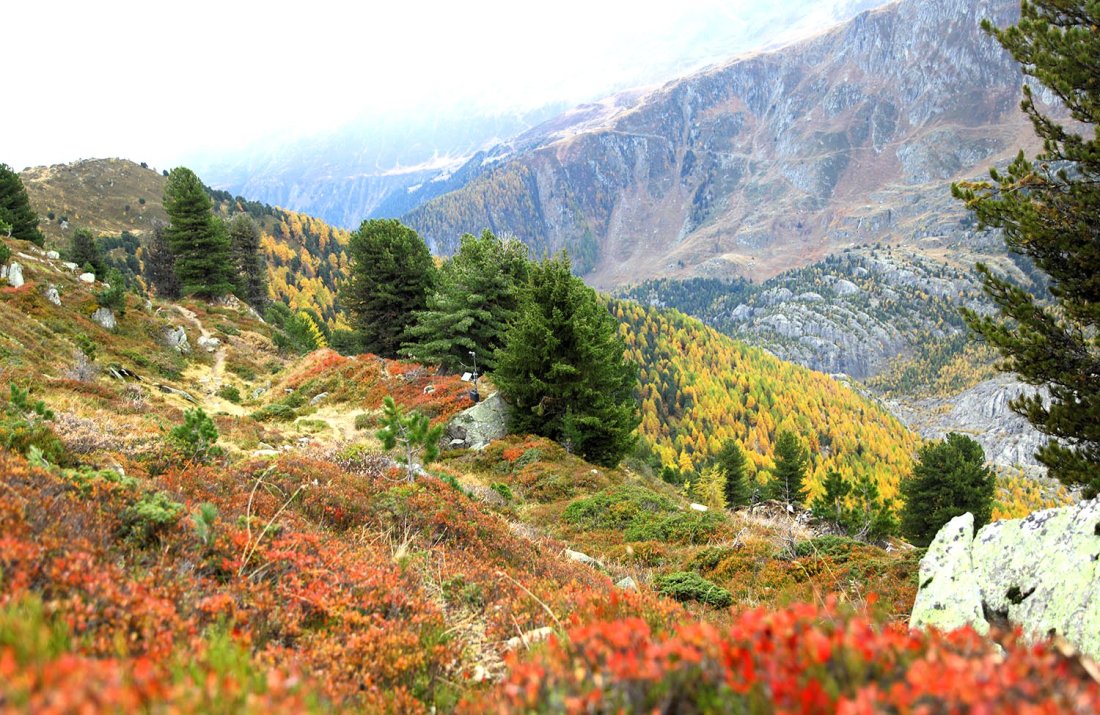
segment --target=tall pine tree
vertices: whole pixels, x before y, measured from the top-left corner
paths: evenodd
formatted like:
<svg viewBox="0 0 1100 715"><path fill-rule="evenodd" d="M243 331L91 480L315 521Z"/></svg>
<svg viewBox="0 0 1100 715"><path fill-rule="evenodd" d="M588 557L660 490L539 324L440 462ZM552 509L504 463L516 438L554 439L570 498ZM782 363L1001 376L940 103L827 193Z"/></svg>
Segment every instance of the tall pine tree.
<svg viewBox="0 0 1100 715"><path fill-rule="evenodd" d="M984 465L985 455L980 445L969 437L952 432L941 442L925 444L918 452L918 459L911 477L901 482L901 492L905 500L901 515L901 533L914 545L927 546L942 526L955 517L970 511L974 518L975 529L989 522L992 512L992 504L995 487L995 474Z"/></svg>
<svg viewBox="0 0 1100 715"><path fill-rule="evenodd" d="M350 238L347 251L350 261L348 279L341 291L342 302L351 314L351 323L360 335L363 350L388 358L396 357L418 312L426 308L428 294L432 287L435 272L432 257L425 243L414 230L393 219L365 220Z"/></svg>
<svg viewBox="0 0 1100 715"><path fill-rule="evenodd" d="M175 270L175 258L168 244L166 234L166 225L158 222L154 227L148 243L144 250L143 271L146 282L155 289L157 296L163 299L172 300L178 299L182 294L182 287Z"/></svg>
<svg viewBox="0 0 1100 715"><path fill-rule="evenodd" d="M461 237L459 250L439 271L435 290L428 298L427 309L417 315L416 322L408 331L410 341L402 351L404 355L423 362L437 363L449 372L460 372L471 363L471 352L476 353L478 367L490 372L496 367L495 353L502 343L504 333L515 314L522 285L526 282L528 269L527 248L519 241L503 241L486 229L479 238L469 234Z"/></svg>
<svg viewBox="0 0 1100 715"><path fill-rule="evenodd" d="M166 232L168 244L175 257L175 269L185 295L214 298L228 294L233 289L233 275L229 240L223 224L212 212L212 203L202 183L192 171L182 166L170 171L164 190L164 207L171 222Z"/></svg>
<svg viewBox="0 0 1100 715"><path fill-rule="evenodd" d="M25 188L18 174L7 165L0 163L0 219L11 226L11 237L32 242L40 246L44 244L44 236L38 229L38 217L31 207Z"/></svg>
<svg viewBox="0 0 1100 715"><path fill-rule="evenodd" d="M750 492L746 470L746 459L742 450L736 441L728 440L723 445L716 457L716 465L724 479L724 493L726 504L729 508L734 508L748 504L750 500Z"/></svg>
<svg viewBox="0 0 1100 715"><path fill-rule="evenodd" d="M779 433L774 447L775 467L771 491L773 498L791 504L801 504L804 498L804 480L809 456L795 434L784 430Z"/></svg>
<svg viewBox="0 0 1100 715"><path fill-rule="evenodd" d="M244 301L258 310L262 311L268 298L266 266L260 243L261 231L251 216L245 213L239 213L230 221L228 229L236 277L237 292Z"/></svg>
<svg viewBox="0 0 1100 715"><path fill-rule="evenodd" d="M634 393L637 382L637 367L625 359L625 346L618 332L618 324L593 290L572 274L569 258L564 256L534 264L516 316L498 352L494 381L512 406L510 427L513 432L538 434L567 444L576 453L597 464L615 466L635 443L635 429L640 421Z"/></svg>
<svg viewBox="0 0 1100 715"><path fill-rule="evenodd" d="M1015 400L1011 406L1051 439L1036 455L1063 484L1084 486L1087 498L1100 493L1100 63L1100 4L1092 0L1041 0L1023 3L1020 23L1002 30L987 22L983 26L1020 62L1023 72L1050 90L1076 123L1062 124L1041 110L1029 85L1024 85L1022 107L1045 146L1034 162L1021 153L1005 172L991 171L991 181L956 185L952 190L975 212L982 226L1001 228L1009 249L1030 258L1049 278L1049 298L1041 299L994 274L988 267L978 264L986 292L1000 308L1000 317L965 312L967 323L1003 355L1003 368L1016 373L1029 383L1050 387L1049 404L1036 395Z"/></svg>
<svg viewBox="0 0 1100 715"><path fill-rule="evenodd" d="M78 228L72 233L67 258L72 262L83 268L89 268L100 281L105 280L107 271L103 256L92 232L85 228Z"/></svg>

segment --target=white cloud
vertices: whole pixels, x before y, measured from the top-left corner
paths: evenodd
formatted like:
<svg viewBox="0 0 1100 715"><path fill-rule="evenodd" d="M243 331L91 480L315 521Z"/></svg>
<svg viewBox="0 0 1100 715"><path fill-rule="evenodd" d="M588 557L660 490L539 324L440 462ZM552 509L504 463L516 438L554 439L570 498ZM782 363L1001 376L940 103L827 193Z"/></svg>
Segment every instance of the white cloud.
<svg viewBox="0 0 1100 715"><path fill-rule="evenodd" d="M122 156L166 167L183 155L200 150L227 150L269 135L296 135L329 129L358 116L397 116L425 108L467 103L494 109L535 106L555 100L580 100L608 90L661 76L686 62L734 53L764 41L763 30L790 30L790 20L773 29L768 20L791 13L791 7L820 8L822 4L804 0L764 9L746 0L705 0L610 2L570 0L541 4L514 1L381 3L314 0L307 2L244 2L200 0L184 3L106 0L96 3L37 0L7 3L4 12L6 54L21 59L10 67L0 138L0 160L17 167L95 156Z"/></svg>

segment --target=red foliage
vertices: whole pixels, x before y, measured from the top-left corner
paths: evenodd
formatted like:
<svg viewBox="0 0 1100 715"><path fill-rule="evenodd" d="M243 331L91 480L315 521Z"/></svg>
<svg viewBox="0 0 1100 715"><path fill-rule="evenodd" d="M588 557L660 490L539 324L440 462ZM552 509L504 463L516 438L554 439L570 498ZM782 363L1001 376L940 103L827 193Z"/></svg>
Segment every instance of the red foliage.
<svg viewBox="0 0 1100 715"><path fill-rule="evenodd" d="M727 628L700 622L684 624L670 633L655 632L647 622L631 618L574 626L565 640L552 639L543 652L531 659L513 659L509 677L492 693L464 705L467 712L658 712L683 711L841 713L847 714L973 712L1093 713L1100 707L1100 686L1085 675L1079 663L1044 646L1026 646L1013 635L1008 636L1003 657L991 642L967 628L950 634L911 632L900 626L877 627L866 616L839 616L831 600L823 609L803 604L773 611L758 609L739 612Z"/></svg>

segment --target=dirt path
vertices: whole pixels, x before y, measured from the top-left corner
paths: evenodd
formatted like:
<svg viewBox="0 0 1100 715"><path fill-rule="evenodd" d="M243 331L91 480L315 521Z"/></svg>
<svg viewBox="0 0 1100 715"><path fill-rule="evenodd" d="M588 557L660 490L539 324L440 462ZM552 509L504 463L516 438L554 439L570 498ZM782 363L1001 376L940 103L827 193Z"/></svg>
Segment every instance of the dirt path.
<svg viewBox="0 0 1100 715"><path fill-rule="evenodd" d="M219 340L219 347L213 352L213 365L207 370L204 364L195 364L185 372L185 377L193 379L198 383L205 386L207 394L202 396L204 407L211 411L222 412L237 416L246 415L246 410L241 406L216 396L222 386L226 357L226 345ZM215 339L202 323L194 312L177 304L176 309L184 319L194 327L205 340Z"/></svg>

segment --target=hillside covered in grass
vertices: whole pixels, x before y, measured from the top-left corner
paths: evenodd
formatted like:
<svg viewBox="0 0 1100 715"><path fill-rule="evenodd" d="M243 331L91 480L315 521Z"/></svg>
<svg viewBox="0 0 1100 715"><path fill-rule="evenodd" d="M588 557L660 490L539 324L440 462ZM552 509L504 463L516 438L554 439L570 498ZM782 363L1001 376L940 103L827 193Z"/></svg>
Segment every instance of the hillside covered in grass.
<svg viewBox="0 0 1100 715"><path fill-rule="evenodd" d="M910 634L903 624L916 586L916 551L890 551L826 534L820 527L770 511L692 510L677 489L630 467L606 470L584 462L549 440L518 435L494 443L482 453L453 449L411 482L373 436L386 394L440 423L470 404L466 384L413 363L322 351L296 358L277 349L274 329L236 301L172 303L126 295L113 328L95 320L106 285L83 283L71 270L28 244L11 243L26 283L0 288L0 378L3 384L0 461L0 711L351 712L539 712L671 709L822 712L904 709L914 706L1015 708L1030 702L1083 713L1100 704L1100 693L1074 655L1005 640L1006 656L973 634ZM213 432L183 429L199 406L212 417Z"/></svg>

